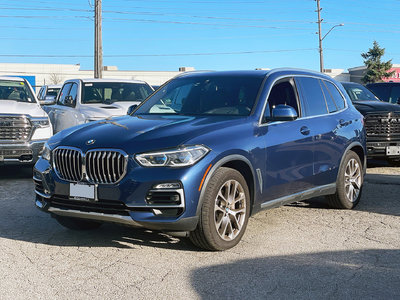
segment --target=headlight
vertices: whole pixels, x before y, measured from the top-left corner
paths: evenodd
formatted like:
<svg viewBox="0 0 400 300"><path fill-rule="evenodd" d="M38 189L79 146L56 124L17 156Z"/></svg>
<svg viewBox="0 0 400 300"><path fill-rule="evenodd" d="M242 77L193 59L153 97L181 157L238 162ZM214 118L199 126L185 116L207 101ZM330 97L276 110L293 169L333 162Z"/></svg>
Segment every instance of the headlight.
<svg viewBox="0 0 400 300"><path fill-rule="evenodd" d="M44 148L42 154L42 158L48 161L50 161L51 157L51 151L47 143L45 143Z"/></svg>
<svg viewBox="0 0 400 300"><path fill-rule="evenodd" d="M190 166L194 164L204 157L210 150L205 147L200 145L196 145L168 151L153 152L134 155L139 164L145 167L161 167L165 166L172 167L179 167Z"/></svg>
<svg viewBox="0 0 400 300"><path fill-rule="evenodd" d="M42 118L32 118L31 121L33 125L33 126L38 127L48 127L50 123L48 118L44 117Z"/></svg>

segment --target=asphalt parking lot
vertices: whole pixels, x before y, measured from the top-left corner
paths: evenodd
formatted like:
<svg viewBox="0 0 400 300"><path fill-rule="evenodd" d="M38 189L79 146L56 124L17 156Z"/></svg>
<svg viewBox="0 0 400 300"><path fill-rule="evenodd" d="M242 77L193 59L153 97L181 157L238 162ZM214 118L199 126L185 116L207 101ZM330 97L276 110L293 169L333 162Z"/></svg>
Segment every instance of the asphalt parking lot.
<svg viewBox="0 0 400 300"><path fill-rule="evenodd" d="M206 252L197 249L184 239L173 238L162 233L107 224L95 231L75 232L65 229L47 214L42 213L34 207L34 194L30 167L0 167L0 298L4 299L117 298L142 299L146 298L173 299L202 298L206 299L231 298L243 299L256 298L286 299L290 298L311 299L319 298L332 299L400 299L400 169L374 163L368 169L361 202L354 211L328 209L322 198L262 212L251 218L242 242L236 248L223 252Z"/></svg>

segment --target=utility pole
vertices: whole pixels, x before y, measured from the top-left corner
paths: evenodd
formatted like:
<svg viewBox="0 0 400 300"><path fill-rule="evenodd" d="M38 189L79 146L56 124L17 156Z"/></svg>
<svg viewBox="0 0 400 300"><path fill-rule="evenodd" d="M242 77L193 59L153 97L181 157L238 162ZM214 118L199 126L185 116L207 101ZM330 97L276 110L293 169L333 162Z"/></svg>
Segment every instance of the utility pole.
<svg viewBox="0 0 400 300"><path fill-rule="evenodd" d="M319 45L320 64L320 72L323 72L324 67L323 56L322 39L321 28L321 24L323 20L322 18L321 20L321 12L322 8L320 8L320 0L316 0L317 4L318 22L318 27Z"/></svg>
<svg viewBox="0 0 400 300"><path fill-rule="evenodd" d="M103 0L95 0L95 31L94 60L94 77L97 78L102 78L103 64L102 40L102 17L101 12L102 14L101 1Z"/></svg>

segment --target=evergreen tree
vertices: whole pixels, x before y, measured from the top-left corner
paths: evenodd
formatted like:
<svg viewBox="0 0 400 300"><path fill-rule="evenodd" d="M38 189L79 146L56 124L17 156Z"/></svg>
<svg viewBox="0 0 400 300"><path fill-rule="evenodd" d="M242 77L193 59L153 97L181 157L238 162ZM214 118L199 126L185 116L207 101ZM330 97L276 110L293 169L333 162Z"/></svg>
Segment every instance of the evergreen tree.
<svg viewBox="0 0 400 300"><path fill-rule="evenodd" d="M362 77L362 82L366 84L369 83L373 83L382 81L382 78L387 78L391 77L394 73L394 71L388 72L392 67L392 63L391 60L384 62L380 60L384 54L385 50L384 48L380 48L378 43L375 40L373 43L373 47L369 49L369 51L360 55L364 58L364 63L367 67L367 71L363 78Z"/></svg>

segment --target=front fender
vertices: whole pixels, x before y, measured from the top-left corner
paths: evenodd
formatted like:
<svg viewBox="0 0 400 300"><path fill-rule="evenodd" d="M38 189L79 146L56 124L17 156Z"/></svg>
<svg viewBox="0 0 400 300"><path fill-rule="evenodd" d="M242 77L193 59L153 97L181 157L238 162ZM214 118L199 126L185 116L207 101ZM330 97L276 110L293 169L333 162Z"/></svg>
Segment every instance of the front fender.
<svg viewBox="0 0 400 300"><path fill-rule="evenodd" d="M246 152L242 153L230 154L228 155L222 154L217 157L214 161L211 168L206 175L206 176L202 185L198 203L196 213L197 216L199 216L201 211L202 204L204 200L204 196L206 189L208 183L217 169L226 164L230 162L237 161L241 161L247 164L251 171L253 179L253 187L248 187L253 189L254 193L253 194L253 201L251 201L252 204L257 203L255 199L257 192L257 180L255 174L256 174L252 164L250 158L246 157Z"/></svg>

